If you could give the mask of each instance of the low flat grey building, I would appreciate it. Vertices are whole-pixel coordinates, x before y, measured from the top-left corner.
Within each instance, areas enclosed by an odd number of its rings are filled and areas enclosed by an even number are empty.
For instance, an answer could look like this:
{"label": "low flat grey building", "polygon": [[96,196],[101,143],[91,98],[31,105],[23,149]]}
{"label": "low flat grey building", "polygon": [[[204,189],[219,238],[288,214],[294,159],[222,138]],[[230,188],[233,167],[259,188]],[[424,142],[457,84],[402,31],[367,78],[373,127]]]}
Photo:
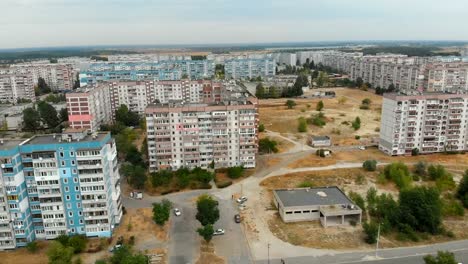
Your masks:
{"label": "low flat grey building", "polygon": [[275,205],[278,209],[280,216],[285,223],[294,222],[319,220],[324,227],[343,225],[352,221],[361,224],[362,210],[356,205],[335,185],[330,187],[308,188],[278,189],[273,191]]}
{"label": "low flat grey building", "polygon": [[331,138],[328,136],[313,136],[311,139],[311,145],[314,147],[326,147],[331,146]]}

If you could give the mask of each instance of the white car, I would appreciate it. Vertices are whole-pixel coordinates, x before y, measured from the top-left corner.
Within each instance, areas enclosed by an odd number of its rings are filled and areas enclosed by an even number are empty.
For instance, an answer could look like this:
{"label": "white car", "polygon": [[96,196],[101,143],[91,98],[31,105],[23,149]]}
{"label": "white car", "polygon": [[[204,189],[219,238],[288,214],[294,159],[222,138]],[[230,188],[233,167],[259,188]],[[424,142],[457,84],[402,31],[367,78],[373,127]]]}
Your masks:
{"label": "white car", "polygon": [[358,149],[363,150],[367,149],[366,148],[365,146],[359,146]]}
{"label": "white car", "polygon": [[247,201],[247,197],[243,196],[237,199],[238,204],[239,203],[245,203],[243,202]]}
{"label": "white car", "polygon": [[177,208],[174,209],[174,213],[176,216],[180,216],[181,214],[180,210]]}
{"label": "white car", "polygon": [[224,229],[216,229],[213,234],[214,235],[224,235],[225,231]]}
{"label": "white car", "polygon": [[110,249],[109,248],[109,252],[113,252],[117,250],[123,246],[121,244],[117,244],[114,246]]}

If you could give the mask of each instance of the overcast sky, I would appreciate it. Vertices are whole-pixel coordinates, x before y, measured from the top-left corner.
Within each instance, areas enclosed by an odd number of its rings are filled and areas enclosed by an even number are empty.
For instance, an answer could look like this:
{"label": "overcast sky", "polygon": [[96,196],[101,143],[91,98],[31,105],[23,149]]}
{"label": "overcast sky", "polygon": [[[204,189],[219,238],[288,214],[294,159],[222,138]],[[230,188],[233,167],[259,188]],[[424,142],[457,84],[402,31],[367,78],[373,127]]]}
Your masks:
{"label": "overcast sky", "polygon": [[352,40],[468,40],[468,0],[263,0],[0,0],[0,48],[97,45],[158,44],[198,44],[286,42]]}

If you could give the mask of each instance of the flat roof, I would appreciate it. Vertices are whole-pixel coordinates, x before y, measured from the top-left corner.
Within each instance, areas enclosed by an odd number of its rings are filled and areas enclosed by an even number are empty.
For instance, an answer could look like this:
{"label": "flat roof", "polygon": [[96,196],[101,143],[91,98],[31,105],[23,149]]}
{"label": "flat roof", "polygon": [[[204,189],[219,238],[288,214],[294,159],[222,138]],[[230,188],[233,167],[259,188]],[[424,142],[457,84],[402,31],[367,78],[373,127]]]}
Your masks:
{"label": "flat roof", "polygon": [[[48,135],[37,135],[33,137],[22,145],[48,144],[63,143],[68,143],[68,141],[64,140],[62,140],[62,135],[57,133],[54,137],[53,133]],[[109,133],[97,133],[96,139],[91,136],[93,135],[87,135],[83,138],[78,141],[77,140],[73,140],[70,142],[91,142],[100,141],[104,139],[107,135]]]}
{"label": "flat roof", "polygon": [[17,146],[21,143],[27,139],[18,140],[16,139],[4,139],[2,143],[0,143],[0,150],[7,150],[12,149],[12,148]]}
{"label": "flat roof", "polygon": [[339,188],[335,186],[329,187],[307,188],[284,189],[280,189],[274,190],[277,196],[280,200],[284,207],[308,206],[315,205],[325,205],[348,204],[354,204]]}
{"label": "flat roof", "polygon": [[327,136],[313,136],[312,138],[314,141],[319,140],[327,140],[331,139]]}

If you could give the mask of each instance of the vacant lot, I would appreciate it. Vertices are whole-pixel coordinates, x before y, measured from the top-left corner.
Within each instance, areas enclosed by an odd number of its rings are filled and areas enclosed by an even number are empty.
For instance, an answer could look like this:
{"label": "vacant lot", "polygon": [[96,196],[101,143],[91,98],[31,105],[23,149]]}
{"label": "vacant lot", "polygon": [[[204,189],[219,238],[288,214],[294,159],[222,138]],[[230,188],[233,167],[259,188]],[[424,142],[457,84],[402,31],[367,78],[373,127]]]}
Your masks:
{"label": "vacant lot", "polygon": [[[347,193],[353,191],[358,193],[365,197],[367,190],[371,187],[376,187],[379,193],[383,192],[392,194],[396,199],[398,195],[398,190],[393,183],[381,184],[377,184],[377,177],[380,172],[368,172],[361,169],[338,169],[336,170],[318,171],[295,173],[279,176],[267,178],[260,183],[265,192],[263,200],[265,211],[259,213],[261,217],[265,217],[271,232],[280,239],[291,244],[314,248],[339,249],[366,249],[374,247],[363,242],[364,235],[361,226],[353,227],[349,226],[343,227],[333,227],[325,229],[317,222],[283,223],[277,213],[273,211],[272,200],[273,202],[272,190],[279,188],[294,188],[305,182],[314,186],[337,186]],[[419,245],[449,241],[454,239],[443,235],[433,236],[427,236],[427,239],[419,242],[403,241],[398,240],[395,233],[381,237],[381,247],[386,248]],[[464,239],[468,238],[468,215],[463,217],[457,217],[445,218],[443,222],[445,228],[453,232],[456,239]],[[446,155],[454,158],[454,162],[463,157],[463,155]],[[421,182],[417,184],[426,184],[433,185],[433,183]],[[445,160],[445,157],[440,157],[434,160]]]}
{"label": "vacant lot", "polygon": [[226,263],[224,259],[216,255],[214,251],[214,246],[212,242],[208,243],[204,241],[202,241],[200,248],[200,255],[198,259],[195,263],[196,264],[203,264],[207,263],[214,264],[222,264]]}
{"label": "vacant lot", "polygon": [[450,168],[457,169],[463,169],[468,163],[468,155],[464,154],[447,154],[441,153],[428,155],[410,156],[389,156],[380,151],[376,148],[368,148],[365,150],[359,150],[337,151],[333,153],[330,157],[325,158],[321,158],[314,154],[312,154],[302,159],[296,161],[288,165],[289,168],[298,168],[318,166],[325,166],[338,163],[339,162],[362,162],[366,160],[373,159],[383,163],[399,162],[411,163],[415,163],[419,161],[423,161],[429,163],[441,164]]}
{"label": "vacant lot", "polygon": [[[289,109],[285,106],[286,98],[276,99],[260,100],[259,106],[260,122],[264,124],[266,129],[280,133],[291,138],[303,138],[307,135],[327,135],[331,136],[334,144],[343,145],[356,145],[361,143],[355,139],[356,134],[364,138],[371,138],[379,135],[376,129],[380,127],[380,121],[382,97],[370,92],[346,88],[328,88],[326,89],[319,89],[310,91],[305,95],[309,95],[317,91],[331,90],[336,92],[336,98],[330,98],[298,99],[292,99],[298,104],[293,109]],[[324,103],[324,107],[322,111],[325,115],[327,122],[325,126],[321,128],[313,125],[308,125],[308,132],[304,133],[298,133],[298,118],[301,117],[309,118],[311,115],[319,113],[315,110],[316,105],[321,99]],[[349,125],[358,115],[361,120],[361,128],[356,131]],[[368,97],[371,101],[369,110],[359,110],[362,100]]]}

